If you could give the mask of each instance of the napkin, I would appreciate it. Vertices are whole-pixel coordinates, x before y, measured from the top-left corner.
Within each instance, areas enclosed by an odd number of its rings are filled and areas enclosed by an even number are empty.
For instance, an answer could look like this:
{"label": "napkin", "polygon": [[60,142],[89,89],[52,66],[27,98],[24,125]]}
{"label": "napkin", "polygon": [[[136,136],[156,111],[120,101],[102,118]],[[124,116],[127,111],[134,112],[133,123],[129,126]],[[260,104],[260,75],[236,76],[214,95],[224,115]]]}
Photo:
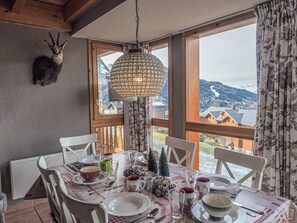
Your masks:
{"label": "napkin", "polygon": [[264,192],[260,191],[255,192],[247,190],[242,190],[238,195],[234,202],[236,202],[246,207],[247,207],[260,211],[265,212],[263,211],[267,208],[269,208],[273,201],[273,197],[271,197],[265,194]]}

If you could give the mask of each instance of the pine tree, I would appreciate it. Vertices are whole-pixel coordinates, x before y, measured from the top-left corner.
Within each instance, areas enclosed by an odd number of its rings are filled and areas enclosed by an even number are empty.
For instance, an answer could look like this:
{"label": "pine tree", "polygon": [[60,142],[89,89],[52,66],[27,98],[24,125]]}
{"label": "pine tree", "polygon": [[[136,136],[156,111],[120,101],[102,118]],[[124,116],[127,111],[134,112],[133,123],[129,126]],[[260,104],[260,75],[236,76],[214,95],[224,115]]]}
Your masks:
{"label": "pine tree", "polygon": [[158,167],[156,159],[151,149],[150,149],[149,153],[148,164],[148,170],[153,172],[157,174],[158,172]]}
{"label": "pine tree", "polygon": [[159,172],[160,176],[164,176],[169,177],[170,175],[168,163],[166,154],[163,146],[162,149],[159,161]]}

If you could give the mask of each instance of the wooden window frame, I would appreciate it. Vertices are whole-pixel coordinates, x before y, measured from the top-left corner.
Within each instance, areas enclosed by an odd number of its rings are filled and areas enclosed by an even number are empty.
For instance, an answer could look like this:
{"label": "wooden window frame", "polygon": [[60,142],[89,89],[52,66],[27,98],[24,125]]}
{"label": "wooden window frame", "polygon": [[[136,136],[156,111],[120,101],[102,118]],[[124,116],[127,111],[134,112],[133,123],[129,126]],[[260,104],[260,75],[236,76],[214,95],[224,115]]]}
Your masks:
{"label": "wooden window frame", "polygon": [[[199,122],[199,108],[195,107],[195,103],[190,102],[200,96],[199,79],[200,79],[199,70],[199,63],[195,62],[199,56],[197,50],[199,46],[199,38],[230,30],[254,23],[256,22],[256,18],[252,11],[243,14],[234,16],[220,21],[211,23],[186,32],[185,33],[185,50],[186,64],[183,78],[184,82],[184,92],[185,97],[184,99],[185,103],[183,105],[186,111],[184,115],[185,124],[184,135],[186,135],[189,140],[197,141],[197,133],[204,133],[223,136],[243,139],[254,140],[255,129],[247,127],[239,127],[215,124],[211,124]],[[198,148],[195,157],[195,164],[194,168],[199,169],[199,150]],[[197,93],[193,96],[191,93],[191,101],[188,93],[195,88]],[[196,111],[198,108],[198,113],[195,115],[189,113],[190,109]],[[190,75],[191,71],[195,74]]]}
{"label": "wooden window frame", "polygon": [[91,133],[96,132],[96,128],[111,126],[116,126],[124,124],[124,114],[115,114],[99,115],[99,109],[97,104],[98,100],[98,78],[97,59],[97,55],[106,51],[112,51],[123,52],[122,45],[89,40],[89,83],[90,105],[90,119]]}
{"label": "wooden window frame", "polygon": [[[152,126],[156,126],[169,128],[168,129],[168,134],[171,135],[172,133],[172,127],[171,129],[172,123],[171,125],[172,119],[172,71],[172,65],[171,67],[172,61],[172,56],[171,49],[172,51],[171,38],[167,37],[162,39],[155,41],[149,43],[150,47],[149,49],[150,51],[160,49],[167,45],[168,49],[168,111],[168,119],[155,118],[151,117],[151,122]],[[153,108],[151,103],[151,112]]]}

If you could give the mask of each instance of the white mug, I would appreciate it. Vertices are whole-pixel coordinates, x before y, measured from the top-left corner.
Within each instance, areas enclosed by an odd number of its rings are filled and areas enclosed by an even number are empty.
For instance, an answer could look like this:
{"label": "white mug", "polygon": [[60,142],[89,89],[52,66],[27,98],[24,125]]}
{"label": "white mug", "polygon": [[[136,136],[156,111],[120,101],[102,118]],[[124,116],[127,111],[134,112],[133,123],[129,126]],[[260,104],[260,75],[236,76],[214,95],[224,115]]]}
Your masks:
{"label": "white mug", "polygon": [[144,180],[140,180],[140,177],[136,175],[131,175],[126,178],[127,190],[127,191],[132,192],[137,192],[141,190],[146,186],[146,182]]}
{"label": "white mug", "polygon": [[194,189],[190,187],[184,187],[180,189],[180,190],[185,192],[184,209],[186,211],[190,211],[193,204],[196,203],[198,196],[198,191],[197,191]]}
{"label": "white mug", "polygon": [[199,193],[199,199],[203,198],[202,197],[210,192],[210,179],[205,177],[198,177],[196,180],[196,189]]}

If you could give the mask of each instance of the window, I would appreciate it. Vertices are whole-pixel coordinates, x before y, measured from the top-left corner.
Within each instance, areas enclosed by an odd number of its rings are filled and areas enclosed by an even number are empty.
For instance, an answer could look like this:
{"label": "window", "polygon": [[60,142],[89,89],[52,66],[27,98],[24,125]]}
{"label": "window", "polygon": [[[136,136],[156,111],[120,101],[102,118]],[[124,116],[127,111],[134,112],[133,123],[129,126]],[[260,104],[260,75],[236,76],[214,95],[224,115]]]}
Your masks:
{"label": "window", "polygon": [[[123,151],[124,145],[123,118],[123,101],[111,101],[108,84],[110,75],[110,71],[113,64],[122,54],[122,46],[120,45],[100,42],[95,41],[91,41],[89,45],[90,47],[90,65],[89,63],[90,73],[89,79],[90,83],[90,100],[91,126],[92,132],[96,132],[98,136],[97,150],[103,153],[108,152],[118,152]],[[165,39],[151,44],[151,52],[162,61],[166,68],[166,82],[161,92],[156,96],[151,99],[152,122],[153,128],[152,126],[153,147],[159,150],[164,146],[166,137],[170,131],[169,125],[170,115],[169,109],[170,107],[169,85],[170,80],[169,65],[169,60],[168,56],[170,48],[169,47],[170,39]]]}
{"label": "window", "polygon": [[124,53],[120,52],[110,51],[106,52],[102,51],[102,54],[97,55],[98,73],[98,107],[99,113],[100,115],[117,114],[122,114],[123,112],[123,102],[121,101],[110,101],[109,98],[109,90],[108,85],[110,74],[111,69],[114,62]]}
{"label": "window", "polygon": [[163,88],[159,94],[151,98],[151,104],[152,128],[152,132],[153,148],[159,150],[165,146],[165,138],[169,135],[170,129],[170,111],[169,113],[170,107],[170,87],[169,89],[170,83],[169,52],[170,48],[169,46],[170,40],[165,39],[152,44],[151,45],[151,53],[160,59],[166,69],[166,80],[165,84]]}
{"label": "window", "polygon": [[166,45],[161,47],[161,48],[154,49],[150,52],[154,55],[159,58],[165,67],[166,71],[166,81],[164,86],[160,93],[153,97],[152,98],[152,117],[155,118],[164,119],[168,119],[169,115],[169,102],[168,97],[169,99],[168,90],[168,46],[166,43]]}
{"label": "window", "polygon": [[[188,139],[198,143],[200,162],[196,162],[196,168],[207,169],[213,169],[216,162],[212,156],[214,147],[219,146],[235,150],[240,152],[251,153],[253,146],[253,141],[254,129],[256,121],[257,97],[256,86],[256,24],[251,24],[223,31],[214,34],[208,35],[201,33],[198,39],[197,35],[187,37],[187,44],[187,121],[186,126]],[[240,171],[237,174],[245,173],[245,170],[236,168]]]}
{"label": "window", "polygon": [[153,148],[158,151],[159,151],[160,153],[163,146],[166,150],[165,141],[166,138],[169,134],[168,128],[164,127],[154,126],[152,126],[153,138]]}
{"label": "window", "polygon": [[113,64],[122,54],[122,46],[114,44],[104,43],[92,41],[90,44],[90,70],[91,70],[89,79],[90,81],[90,100],[91,126],[92,132],[96,132],[98,136],[97,150],[103,153],[108,152],[118,152],[123,151],[124,146],[123,127],[123,102],[110,100],[109,96],[109,88],[108,84],[110,75],[110,71]]}

